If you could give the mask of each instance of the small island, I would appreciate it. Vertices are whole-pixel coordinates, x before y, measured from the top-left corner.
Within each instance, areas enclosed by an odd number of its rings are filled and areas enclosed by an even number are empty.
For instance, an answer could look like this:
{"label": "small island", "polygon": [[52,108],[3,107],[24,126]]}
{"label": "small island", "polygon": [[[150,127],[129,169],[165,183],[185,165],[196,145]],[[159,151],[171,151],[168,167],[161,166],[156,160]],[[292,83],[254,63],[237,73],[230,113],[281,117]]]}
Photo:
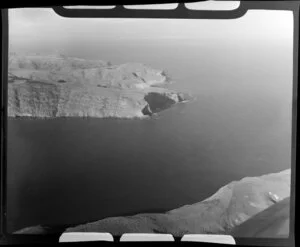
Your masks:
{"label": "small island", "polygon": [[21,55],[14,53],[9,55],[8,92],[8,117],[34,117],[43,118],[66,117],[125,118],[145,118],[166,109],[179,102],[184,102],[188,99],[188,95],[170,90],[164,87],[172,82],[170,78],[165,71],[151,68],[141,63],[129,63],[118,65],[112,65],[111,63],[100,60],[89,60],[59,55]]}

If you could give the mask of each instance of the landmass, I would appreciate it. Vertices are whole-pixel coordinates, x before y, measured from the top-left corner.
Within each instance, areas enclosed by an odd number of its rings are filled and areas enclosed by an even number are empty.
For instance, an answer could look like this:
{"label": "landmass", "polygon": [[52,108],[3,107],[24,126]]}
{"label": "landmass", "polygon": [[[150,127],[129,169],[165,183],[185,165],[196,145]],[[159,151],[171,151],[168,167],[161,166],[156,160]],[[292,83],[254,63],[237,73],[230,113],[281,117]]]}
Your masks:
{"label": "landmass", "polygon": [[42,118],[53,117],[89,117],[106,118],[110,117],[117,118],[143,118],[159,112],[168,108],[177,103],[184,102],[190,98],[188,94],[167,89],[166,85],[172,83],[170,76],[163,70],[154,69],[142,63],[129,63],[118,65],[113,65],[109,62],[98,60],[89,60],[59,55],[22,55],[14,53],[9,53],[8,76],[8,117],[38,117]]}
{"label": "landmass", "polygon": [[[120,236],[124,233],[169,233],[176,237],[180,237],[186,234],[232,234],[235,236],[247,236],[247,229],[249,229],[249,225],[253,225],[250,220],[258,217],[260,221],[268,215],[269,221],[264,223],[266,227],[270,223],[270,219],[274,219],[275,215],[283,215],[284,213],[278,213],[278,208],[281,209],[285,204],[285,220],[287,216],[286,211],[288,207],[286,205],[289,204],[291,176],[291,170],[288,169],[277,173],[273,173],[257,177],[247,177],[238,181],[234,181],[222,187],[214,194],[210,197],[200,202],[190,205],[186,205],[176,209],[163,213],[148,213],[138,214],[131,216],[110,217],[93,222],[65,228],[64,232],[108,232],[116,236]],[[50,232],[55,232],[54,228],[42,226],[35,226],[22,229],[16,232],[20,234],[46,234]],[[266,214],[262,212],[269,209]],[[240,226],[241,230],[236,228]],[[262,218],[259,213],[262,213]],[[247,226],[248,220],[250,222]]]}
{"label": "landmass", "polygon": [[230,233],[233,237],[246,238],[288,238],[289,234],[290,224],[290,197],[286,197],[286,198],[264,210],[260,212],[246,221],[234,228]]}

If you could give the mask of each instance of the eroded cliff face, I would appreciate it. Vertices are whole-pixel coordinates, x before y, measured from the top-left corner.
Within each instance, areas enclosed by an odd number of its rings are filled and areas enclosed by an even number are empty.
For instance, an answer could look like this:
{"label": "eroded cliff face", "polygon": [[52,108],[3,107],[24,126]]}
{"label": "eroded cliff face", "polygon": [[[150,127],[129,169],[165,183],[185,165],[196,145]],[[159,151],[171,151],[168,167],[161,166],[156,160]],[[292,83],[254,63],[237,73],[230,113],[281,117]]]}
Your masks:
{"label": "eroded cliff face", "polygon": [[40,56],[36,55],[26,56],[20,56],[15,54],[11,54],[9,59],[8,110],[8,116],[15,117],[23,116],[38,117],[96,117],[103,118],[107,117],[128,118],[141,118],[168,108],[175,104],[186,100],[184,94],[175,92],[158,86],[167,84],[171,82],[169,78],[164,71],[153,69],[143,64],[135,63],[130,63],[119,65],[111,65],[109,62],[88,60],[58,56]]}

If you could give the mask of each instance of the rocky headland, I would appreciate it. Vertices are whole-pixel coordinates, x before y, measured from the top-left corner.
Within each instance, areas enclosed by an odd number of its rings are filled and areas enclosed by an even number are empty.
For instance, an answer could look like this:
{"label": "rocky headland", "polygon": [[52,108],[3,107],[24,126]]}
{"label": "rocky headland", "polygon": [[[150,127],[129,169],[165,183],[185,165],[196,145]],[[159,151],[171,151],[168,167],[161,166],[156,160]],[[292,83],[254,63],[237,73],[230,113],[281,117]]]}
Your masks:
{"label": "rocky headland", "polygon": [[168,108],[177,103],[186,101],[189,98],[187,94],[176,92],[165,87],[172,82],[165,71],[151,68],[141,63],[129,63],[118,65],[112,65],[111,63],[100,60],[88,60],[58,55],[49,56],[33,55],[21,55],[13,53],[9,54],[8,93],[8,116],[13,117],[39,117],[43,118],[52,117],[90,117],[105,118],[109,117],[122,118],[142,118],[156,113]]}

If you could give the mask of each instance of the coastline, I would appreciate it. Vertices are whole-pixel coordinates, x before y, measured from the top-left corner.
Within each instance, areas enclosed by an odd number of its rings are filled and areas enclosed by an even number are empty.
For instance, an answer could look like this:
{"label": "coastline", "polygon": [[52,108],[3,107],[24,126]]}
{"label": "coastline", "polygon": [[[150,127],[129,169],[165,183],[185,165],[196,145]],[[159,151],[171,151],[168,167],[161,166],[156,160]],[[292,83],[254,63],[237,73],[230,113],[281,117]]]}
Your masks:
{"label": "coastline", "polygon": [[[109,232],[114,235],[119,236],[125,233],[168,233],[172,234],[176,237],[180,237],[184,234],[194,234],[198,233],[209,234],[222,234],[230,232],[236,227],[250,219],[254,216],[290,196],[290,168],[281,172],[268,174],[257,177],[246,177],[238,181],[234,181],[222,187],[215,193],[206,199],[194,204],[183,206],[169,211],[161,212],[141,213],[110,217],[87,223],[82,223],[78,225],[74,224],[66,226],[64,232]],[[45,226],[41,226],[26,227],[15,232],[15,234],[59,234],[64,227]]]}

